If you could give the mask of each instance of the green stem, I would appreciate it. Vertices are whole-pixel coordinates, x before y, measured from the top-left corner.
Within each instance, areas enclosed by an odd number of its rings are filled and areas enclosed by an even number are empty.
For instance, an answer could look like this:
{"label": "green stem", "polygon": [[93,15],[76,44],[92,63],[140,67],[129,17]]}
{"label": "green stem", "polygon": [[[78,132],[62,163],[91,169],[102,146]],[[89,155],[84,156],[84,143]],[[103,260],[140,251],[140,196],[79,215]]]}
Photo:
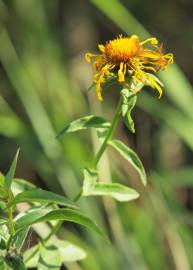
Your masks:
{"label": "green stem", "polygon": [[121,111],[122,101],[122,97],[121,97],[117,106],[117,108],[114,115],[112,122],[106,137],[99,150],[94,160],[93,167],[96,169],[98,163],[103,154],[106,149],[108,142],[112,137],[119,120]]}
{"label": "green stem", "polygon": [[9,228],[9,232],[12,237],[15,233],[14,225],[13,218],[13,208],[11,207],[9,207],[8,212],[9,221],[8,219]]}

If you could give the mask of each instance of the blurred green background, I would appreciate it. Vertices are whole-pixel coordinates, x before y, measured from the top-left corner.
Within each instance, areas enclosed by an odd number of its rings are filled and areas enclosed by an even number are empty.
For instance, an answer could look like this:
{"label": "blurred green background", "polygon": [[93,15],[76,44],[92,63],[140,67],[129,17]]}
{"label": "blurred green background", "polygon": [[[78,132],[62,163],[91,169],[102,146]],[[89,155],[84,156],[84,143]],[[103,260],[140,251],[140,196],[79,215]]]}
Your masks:
{"label": "blurred green background", "polygon": [[120,123],[116,136],[120,138],[137,152],[143,162],[148,175],[148,185],[144,189],[132,168],[113,152],[107,154],[100,165],[100,176],[107,181],[115,180],[137,189],[141,194],[140,199],[133,202],[121,204],[106,198],[97,198],[81,199],[80,204],[84,212],[91,216],[108,234],[112,241],[110,245],[91,233],[68,224],[59,231],[60,237],[78,244],[86,250],[89,256],[83,261],[66,265],[66,269],[73,270],[130,270],[172,270],[193,270],[193,218],[192,214],[193,204],[193,92],[191,84],[193,63],[192,59],[193,39],[193,2],[189,0],[164,1],[116,0],[6,0],[0,2],[0,148],[0,171],[5,172],[18,146],[22,148],[16,176],[27,179],[42,187],[74,198],[82,184],[82,168],[89,163],[98,144],[94,131],[85,131],[75,134],[66,135],[61,141],[54,139],[65,123],[85,115],[93,113],[104,116],[110,120],[116,105],[118,93],[112,89],[105,93],[103,103],[98,103],[94,91],[87,93],[86,89],[91,84],[92,76],[91,66],[84,62],[84,52],[95,51],[98,43],[103,43],[119,34],[127,35],[136,34],[143,39],[151,35],[162,41],[167,52],[173,52],[176,64],[160,75],[165,86],[163,99],[158,100],[156,93],[147,87],[139,94],[138,105],[133,114],[136,125],[136,134],[130,135],[124,125]]}

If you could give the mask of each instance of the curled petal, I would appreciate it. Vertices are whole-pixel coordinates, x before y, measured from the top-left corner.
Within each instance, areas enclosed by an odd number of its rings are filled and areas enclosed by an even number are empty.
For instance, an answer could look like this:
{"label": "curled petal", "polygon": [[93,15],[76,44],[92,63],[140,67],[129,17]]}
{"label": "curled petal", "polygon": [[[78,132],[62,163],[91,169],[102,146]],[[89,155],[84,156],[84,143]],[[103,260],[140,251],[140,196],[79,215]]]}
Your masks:
{"label": "curled petal", "polygon": [[99,50],[103,53],[105,50],[105,46],[101,44],[98,45]]}
{"label": "curled petal", "polygon": [[174,63],[173,54],[169,53],[164,56],[165,58],[166,60],[167,58],[167,63],[169,64],[173,64]]}
{"label": "curled petal", "polygon": [[97,55],[91,53],[87,53],[86,52],[85,57],[86,62],[90,63],[91,62],[91,58],[97,56]]}
{"label": "curled petal", "polygon": [[163,93],[163,91],[161,87],[158,83],[159,82],[155,82],[157,81],[151,76],[147,74],[146,75],[148,81],[150,81],[146,84],[157,90],[159,94],[159,97],[160,99]]}
{"label": "curled petal", "polygon": [[152,45],[157,45],[158,44],[158,40],[154,37],[153,38],[149,38],[139,44],[142,45],[143,45],[150,42]]}
{"label": "curled petal", "polygon": [[96,87],[96,93],[99,101],[103,101],[102,95],[101,93],[102,91],[100,78],[97,82]]}
{"label": "curled petal", "polygon": [[123,82],[125,81],[123,69],[124,67],[123,61],[122,63],[121,61],[120,66],[118,73],[118,82],[122,83]]}

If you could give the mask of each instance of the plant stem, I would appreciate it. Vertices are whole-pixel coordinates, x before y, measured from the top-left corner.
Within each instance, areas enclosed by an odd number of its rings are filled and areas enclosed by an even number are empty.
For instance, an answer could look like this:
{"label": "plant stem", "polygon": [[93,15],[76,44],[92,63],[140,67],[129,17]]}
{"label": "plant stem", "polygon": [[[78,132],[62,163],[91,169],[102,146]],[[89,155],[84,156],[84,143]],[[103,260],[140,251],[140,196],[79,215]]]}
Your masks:
{"label": "plant stem", "polygon": [[122,97],[121,97],[117,106],[117,108],[114,115],[111,125],[105,139],[100,148],[94,160],[93,167],[96,169],[98,163],[103,154],[106,149],[108,142],[111,138],[114,132],[116,127],[119,120],[121,109],[122,101]]}
{"label": "plant stem", "polygon": [[9,207],[8,212],[9,222],[8,220],[9,228],[9,232],[11,236],[13,236],[15,232],[13,220],[13,208],[11,207]]}

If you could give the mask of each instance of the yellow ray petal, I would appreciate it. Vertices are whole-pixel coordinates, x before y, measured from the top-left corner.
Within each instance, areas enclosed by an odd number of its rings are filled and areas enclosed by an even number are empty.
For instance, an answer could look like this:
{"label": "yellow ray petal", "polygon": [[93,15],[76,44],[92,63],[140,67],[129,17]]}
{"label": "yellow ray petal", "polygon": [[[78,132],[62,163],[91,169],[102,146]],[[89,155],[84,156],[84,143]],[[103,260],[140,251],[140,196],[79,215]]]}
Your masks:
{"label": "yellow ray petal", "polygon": [[125,81],[123,69],[124,65],[122,61],[120,64],[120,67],[118,73],[118,82],[122,83],[123,82]]}
{"label": "yellow ray petal", "polygon": [[87,54],[86,52],[85,57],[86,62],[90,63],[91,62],[91,58],[97,56],[96,54],[88,53]]}
{"label": "yellow ray petal", "polygon": [[98,44],[98,47],[101,52],[104,52],[105,50],[105,46],[101,44]]}
{"label": "yellow ray petal", "polygon": [[149,38],[139,44],[142,45],[143,45],[149,42],[153,45],[154,45],[158,44],[158,40],[154,37],[153,38]]}

